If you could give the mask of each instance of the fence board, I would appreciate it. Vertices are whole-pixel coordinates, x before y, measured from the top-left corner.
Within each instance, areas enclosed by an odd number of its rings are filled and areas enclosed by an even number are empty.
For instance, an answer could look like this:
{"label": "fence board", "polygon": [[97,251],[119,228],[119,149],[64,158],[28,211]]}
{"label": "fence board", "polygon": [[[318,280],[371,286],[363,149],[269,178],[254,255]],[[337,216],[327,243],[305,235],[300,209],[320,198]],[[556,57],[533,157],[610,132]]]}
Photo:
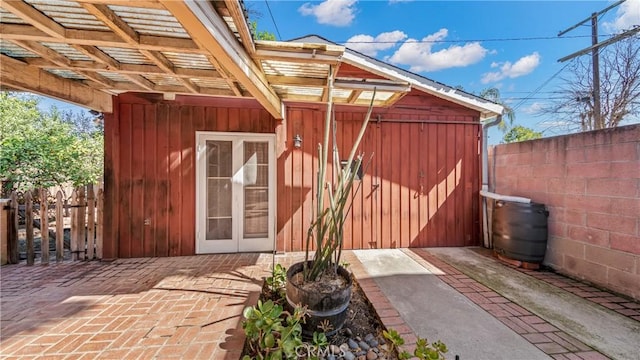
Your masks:
{"label": "fence board", "polygon": [[97,207],[97,212],[96,241],[96,255],[97,259],[103,259],[103,243],[104,217],[103,210],[104,198],[104,194],[103,189],[99,189],[96,197]]}
{"label": "fence board", "polygon": [[9,234],[8,243],[9,263],[13,264],[17,264],[19,262],[18,245],[18,228],[19,224],[18,215],[18,208],[17,195],[15,191],[11,195],[10,200],[11,198],[10,207],[11,207],[9,221]]}
{"label": "fence board", "polygon": [[58,191],[56,195],[56,213],[55,217],[56,221],[56,262],[60,262],[63,260],[64,244],[64,214],[62,192]]}
{"label": "fence board", "polygon": [[95,203],[94,188],[92,183],[87,186],[87,250],[87,254],[86,256],[88,260],[93,260],[95,256]]}
{"label": "fence board", "polygon": [[40,207],[39,211],[40,215],[41,245],[41,263],[45,264],[49,264],[49,226],[48,211],[47,190],[44,188],[40,188]]}
{"label": "fence board", "polygon": [[86,202],[85,187],[79,187],[78,196],[78,204],[79,206],[77,215],[78,215],[78,251],[78,260],[85,260],[86,238]]}
{"label": "fence board", "polygon": [[78,260],[79,237],[78,224],[78,211],[77,190],[73,190],[71,197],[71,209],[70,213],[71,221],[71,234],[70,249],[72,260]]}
{"label": "fence board", "polygon": [[33,221],[33,201],[32,197],[31,192],[27,192],[25,195],[26,217],[25,215],[26,245],[27,261],[27,265],[33,265],[35,258],[34,244]]}

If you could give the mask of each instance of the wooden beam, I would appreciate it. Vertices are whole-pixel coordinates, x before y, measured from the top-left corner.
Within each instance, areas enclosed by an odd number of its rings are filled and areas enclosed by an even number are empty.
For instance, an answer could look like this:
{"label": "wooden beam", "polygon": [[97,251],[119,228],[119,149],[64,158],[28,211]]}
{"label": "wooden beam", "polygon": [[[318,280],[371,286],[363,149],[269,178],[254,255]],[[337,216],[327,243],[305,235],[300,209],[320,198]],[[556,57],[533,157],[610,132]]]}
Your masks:
{"label": "wooden beam", "polygon": [[353,90],[349,97],[348,96],[347,102],[351,104],[355,103],[355,102],[361,94],[364,91],[360,90]]}
{"label": "wooden beam", "polygon": [[58,65],[66,68],[70,68],[70,60],[57,52],[37,42],[33,41],[28,41],[12,40],[13,43],[38,55],[45,59],[50,61]]}
{"label": "wooden beam", "polygon": [[267,79],[271,85],[296,86],[299,87],[327,87],[327,80],[324,78],[297,77],[292,76],[266,75]]}
{"label": "wooden beam", "polygon": [[330,67],[330,72],[329,77],[327,81],[327,85],[323,91],[322,97],[321,100],[322,102],[326,102],[329,100],[328,97],[328,91],[329,93],[328,84],[328,80],[331,79],[336,79],[342,62],[337,62],[339,63]]}
{"label": "wooden beam", "polygon": [[105,93],[85,85],[80,82],[62,78],[35,67],[30,66],[22,62],[5,55],[0,55],[0,74],[2,74],[1,82],[4,86],[40,94],[77,104],[81,106],[105,113],[110,113],[113,111],[111,95]]}
{"label": "wooden beam", "polygon": [[255,46],[253,38],[246,19],[245,14],[241,6],[239,1],[235,0],[224,0],[226,6],[230,16],[231,16],[242,41],[243,46],[251,57],[255,52]]}
{"label": "wooden beam", "polygon": [[188,53],[207,54],[208,52],[200,48],[193,40],[182,38],[139,34],[139,45],[134,45],[130,44],[111,31],[66,29],[64,37],[53,37],[33,26],[20,24],[0,24],[0,39],[13,40],[28,40],[42,42],[47,42],[104,47],[115,47],[138,50],[139,49]]}
{"label": "wooden beam", "polygon": [[295,52],[271,50],[256,49],[255,58],[262,60],[267,60],[289,62],[300,63],[327,64],[334,65],[339,63],[340,59],[338,57],[331,55],[318,54],[302,52]]}
{"label": "wooden beam", "polygon": [[29,50],[41,56],[45,60],[49,61],[63,69],[75,72],[89,79],[106,86],[113,86],[113,81],[101,75],[94,72],[89,72],[76,69],[72,66],[71,61],[57,52],[39,43],[31,41],[22,41],[14,40],[13,42],[17,45]]}
{"label": "wooden beam", "polygon": [[353,89],[373,91],[375,87],[376,91],[402,92],[407,92],[411,90],[411,85],[404,82],[398,82],[374,79],[351,79],[339,78],[334,80],[334,87],[338,89]]}
{"label": "wooden beam", "polygon": [[108,5],[117,5],[130,7],[135,8],[145,8],[161,10],[166,10],[163,6],[156,1],[150,1],[138,0],[134,1],[118,0],[75,0],[76,2],[81,3],[101,4]]}
{"label": "wooden beam", "polygon": [[330,55],[338,57],[344,55],[345,47],[340,45],[315,43],[291,42],[256,40],[256,50],[271,50],[278,51],[304,52],[312,53],[314,50],[317,54]]}
{"label": "wooden beam", "polygon": [[[141,74],[139,75],[152,74],[165,74],[166,72],[155,65],[139,64],[119,64],[117,69],[113,69],[102,62],[86,60],[70,60],[70,66],[76,69],[84,71],[97,71],[118,73]],[[205,69],[179,68],[175,68],[175,76],[186,78],[217,79],[223,78],[218,71]],[[25,58],[24,61],[30,65],[36,66],[42,68],[61,68],[61,67],[43,58]]]}
{"label": "wooden beam", "polygon": [[140,75],[128,74],[122,74],[126,77],[133,82],[137,84],[143,88],[150,91],[154,90],[155,84],[147,79]]}
{"label": "wooden beam", "polygon": [[234,80],[232,76],[228,73],[216,59],[213,55],[207,55],[207,58],[212,65],[217,69],[220,74],[225,80],[230,89],[238,96],[243,96],[240,88]]}
{"label": "wooden beam", "polygon": [[81,5],[91,14],[101,21],[128,44],[136,46],[139,45],[139,34],[132,28],[105,4],[82,3]]}
{"label": "wooden beam", "polygon": [[110,70],[120,71],[120,63],[96,47],[84,45],[73,45],[74,48],[93,60],[106,66]]}
{"label": "wooden beam", "polygon": [[21,0],[4,0],[0,2],[0,7],[14,14],[43,32],[55,38],[65,38],[65,28],[50,18],[48,17],[32,6]]}
{"label": "wooden beam", "polygon": [[244,86],[269,113],[277,119],[283,119],[282,103],[275,92],[269,85],[264,75],[242,47],[238,43],[235,37],[229,30],[226,24],[215,11],[209,2],[198,2],[186,3],[182,1],[164,0],[159,0],[173,15],[202,49],[206,50],[240,83]]}
{"label": "wooden beam", "polygon": [[[102,4],[84,3],[82,5],[86,10],[104,23],[115,33],[127,43],[134,46],[138,46],[140,39],[139,34],[106,5]],[[166,73],[170,75],[175,75],[174,65],[159,51],[153,50],[139,49],[140,53],[142,54],[153,62]],[[193,93],[199,93],[199,88],[189,80],[184,78],[176,77],[187,88]],[[141,82],[143,78],[141,76],[134,78],[129,77],[131,80],[146,88],[151,83],[145,82]]]}
{"label": "wooden beam", "polygon": [[157,65],[161,69],[167,74],[175,78],[183,84],[187,88],[193,93],[199,93],[199,87],[191,82],[190,80],[182,77],[175,76],[176,74],[175,67],[171,61],[164,56],[161,52],[156,51],[144,50],[140,50],[140,52]]}
{"label": "wooden beam", "polygon": [[408,94],[408,92],[397,92],[395,93],[385,101],[384,100],[383,106],[385,107],[389,107],[391,106]]}

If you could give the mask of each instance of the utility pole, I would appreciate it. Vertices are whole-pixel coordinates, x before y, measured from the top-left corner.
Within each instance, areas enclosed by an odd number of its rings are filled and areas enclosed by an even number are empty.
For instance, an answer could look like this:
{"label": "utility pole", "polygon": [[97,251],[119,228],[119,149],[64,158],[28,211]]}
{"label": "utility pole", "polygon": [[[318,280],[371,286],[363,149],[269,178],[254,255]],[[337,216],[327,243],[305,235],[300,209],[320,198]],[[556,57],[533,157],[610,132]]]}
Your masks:
{"label": "utility pole", "polygon": [[605,47],[621,40],[632,36],[640,31],[640,26],[634,28],[612,37],[602,42],[598,41],[598,16],[603,14],[625,2],[627,0],[621,0],[598,12],[594,13],[588,18],[572,26],[565,30],[558,33],[559,37],[591,20],[592,34],[592,44],[591,46],[557,60],[561,63],[579,56],[587,54],[591,52],[592,56],[593,74],[593,109],[594,129],[600,129],[604,128],[604,120],[602,119],[600,89],[599,58],[599,52],[601,48]]}
{"label": "utility pole", "polygon": [[600,49],[596,46],[598,43],[598,13],[592,13],[591,17],[592,35],[592,57],[593,79],[593,114],[595,129],[600,129],[604,128],[601,118],[602,118],[601,113],[600,86],[599,59],[599,53]]}

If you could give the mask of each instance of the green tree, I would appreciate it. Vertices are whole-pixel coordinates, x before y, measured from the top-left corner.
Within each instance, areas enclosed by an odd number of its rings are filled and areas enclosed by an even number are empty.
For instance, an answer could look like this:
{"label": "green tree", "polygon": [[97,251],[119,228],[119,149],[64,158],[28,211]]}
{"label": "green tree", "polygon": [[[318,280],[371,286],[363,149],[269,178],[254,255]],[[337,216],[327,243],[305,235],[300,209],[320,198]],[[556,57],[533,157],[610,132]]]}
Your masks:
{"label": "green tree", "polygon": [[542,138],[542,133],[534,130],[530,128],[519,125],[517,125],[510,128],[510,130],[506,132],[503,138],[502,143],[508,143],[519,142],[528,140],[532,140]]}
{"label": "green tree", "polygon": [[2,191],[5,196],[12,190],[23,191],[41,187],[60,186],[66,184],[81,185],[101,179],[103,171],[103,134],[99,131],[87,132],[79,131],[72,122],[66,121],[63,114],[53,107],[47,112],[41,112],[38,108],[38,98],[2,92],[0,98],[0,180],[2,184]]}
{"label": "green tree", "polygon": [[502,101],[499,89],[495,88],[487,88],[480,92],[479,96],[488,100],[496,103],[504,107],[504,114],[509,123],[508,124],[503,120],[498,124],[498,128],[504,132],[506,132],[509,126],[512,125],[515,119],[515,113],[513,109],[509,105]]}
{"label": "green tree", "polygon": [[249,22],[251,32],[253,35],[254,40],[265,40],[274,41],[276,40],[276,36],[272,33],[267,31],[261,31],[257,29],[257,21],[250,21],[250,24]]}

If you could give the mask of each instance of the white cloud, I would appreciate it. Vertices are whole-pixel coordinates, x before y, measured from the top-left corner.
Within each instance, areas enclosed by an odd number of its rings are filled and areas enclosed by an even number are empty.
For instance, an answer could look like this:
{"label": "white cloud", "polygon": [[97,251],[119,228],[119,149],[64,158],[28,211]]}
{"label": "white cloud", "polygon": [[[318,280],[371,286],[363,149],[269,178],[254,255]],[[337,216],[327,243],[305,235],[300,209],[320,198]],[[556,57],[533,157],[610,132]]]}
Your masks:
{"label": "white cloud", "polygon": [[621,4],[617,11],[615,20],[612,22],[606,22],[602,24],[608,31],[618,32],[631,29],[635,26],[640,26],[640,0],[628,0]]}
{"label": "white cloud", "polygon": [[393,47],[400,41],[404,40],[407,36],[404,32],[397,30],[390,32],[385,32],[378,35],[375,38],[369,35],[361,34],[351,37],[345,44],[346,47],[360,52],[370,56],[376,56],[378,51],[385,50]]}
{"label": "white cloud", "polygon": [[432,53],[432,48],[435,42],[445,39],[448,34],[448,30],[445,27],[437,32],[423,38],[421,43],[414,39],[407,39],[401,46],[388,60],[393,63],[400,64],[409,65],[411,71],[417,72],[430,71],[434,71],[456,67],[464,67],[476,63],[484,58],[488,51],[477,42],[467,43],[463,45],[452,45],[447,48]]}
{"label": "white cloud", "polygon": [[527,114],[534,115],[540,113],[540,111],[544,109],[545,106],[546,105],[540,102],[535,102],[530,105],[523,108],[522,111],[523,112]]}
{"label": "white cloud", "polygon": [[323,24],[337,26],[346,26],[350,25],[355,17],[356,6],[357,0],[326,0],[317,5],[313,5],[310,3],[305,3],[298,9],[301,14],[305,16],[312,15],[316,17],[318,23]]}
{"label": "white cloud", "polygon": [[522,57],[513,64],[508,61],[502,64],[496,63],[495,62],[491,64],[491,68],[499,68],[499,71],[490,72],[483,74],[481,81],[483,84],[499,81],[506,78],[515,78],[529,74],[540,64],[540,55],[536,52],[532,53],[532,54]]}

